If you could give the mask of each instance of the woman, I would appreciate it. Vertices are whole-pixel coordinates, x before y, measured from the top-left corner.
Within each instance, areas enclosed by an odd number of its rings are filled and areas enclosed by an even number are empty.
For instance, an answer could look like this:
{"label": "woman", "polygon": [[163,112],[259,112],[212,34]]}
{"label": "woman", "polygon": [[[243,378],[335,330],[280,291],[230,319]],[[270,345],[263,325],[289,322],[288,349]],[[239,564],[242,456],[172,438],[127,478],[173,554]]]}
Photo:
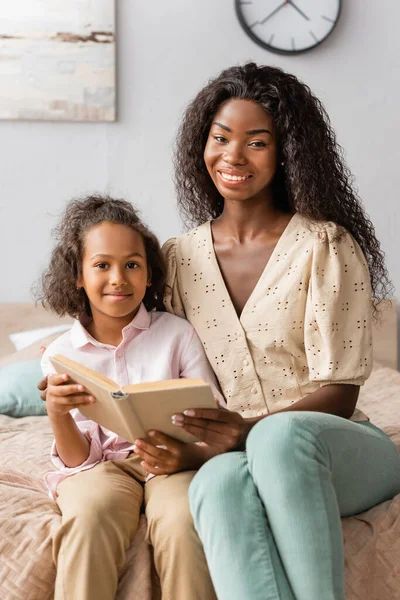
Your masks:
{"label": "woman", "polygon": [[220,600],[344,600],[344,559],[340,517],[362,512],[400,492],[400,459],[395,445],[356,408],[359,388],[369,376],[372,366],[371,313],[390,288],[379,243],[354,191],[326,112],[307,86],[279,69],[250,64],[226,70],[200,92],[188,108],[179,133],[176,160],[178,201],[185,217],[198,228],[167,243],[170,293],[166,299],[167,309],[190,320],[202,341],[230,409],[175,416],[175,422],[223,454],[208,461],[193,479],[189,495],[196,529],[202,541],[216,593]]}

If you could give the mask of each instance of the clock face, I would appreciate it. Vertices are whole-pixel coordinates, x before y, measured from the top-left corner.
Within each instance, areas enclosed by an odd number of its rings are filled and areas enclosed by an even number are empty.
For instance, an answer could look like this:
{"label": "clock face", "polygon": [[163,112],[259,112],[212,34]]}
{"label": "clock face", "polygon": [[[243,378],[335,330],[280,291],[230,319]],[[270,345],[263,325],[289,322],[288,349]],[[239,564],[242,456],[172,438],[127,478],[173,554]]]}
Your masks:
{"label": "clock face", "polygon": [[309,50],[320,44],[333,30],[339,18],[342,0],[236,0],[236,11],[241,24],[249,36],[257,43],[263,47],[274,52],[286,54],[295,54]]}

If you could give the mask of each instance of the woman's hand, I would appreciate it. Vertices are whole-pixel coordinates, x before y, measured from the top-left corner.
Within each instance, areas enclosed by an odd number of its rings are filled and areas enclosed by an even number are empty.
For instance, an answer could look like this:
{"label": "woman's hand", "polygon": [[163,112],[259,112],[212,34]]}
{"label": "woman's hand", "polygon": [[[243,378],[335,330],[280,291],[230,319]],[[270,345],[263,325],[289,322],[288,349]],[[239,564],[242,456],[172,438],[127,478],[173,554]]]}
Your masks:
{"label": "woman's hand", "polygon": [[177,414],[172,417],[173,424],[184,429],[206,444],[217,453],[227,452],[231,450],[239,450],[244,449],[244,445],[251,426],[239,413],[220,408],[221,409],[191,409],[186,411],[182,414]]}
{"label": "woman's hand", "polygon": [[[69,413],[72,409],[81,407],[83,405],[89,405],[95,403],[95,398],[87,393],[82,385],[74,383],[66,374],[59,375],[54,374],[47,377],[47,388],[45,391],[46,410],[50,418],[58,418],[63,417]],[[44,381],[43,379],[38,386],[39,387]]]}
{"label": "woman's hand", "polygon": [[219,453],[205,446],[181,442],[169,436],[157,431],[148,431],[151,441],[146,441],[142,439],[135,440],[135,444],[134,453],[140,456],[143,460],[142,465],[149,473],[156,475],[164,475],[171,474],[187,470],[194,470],[198,469],[210,458]]}

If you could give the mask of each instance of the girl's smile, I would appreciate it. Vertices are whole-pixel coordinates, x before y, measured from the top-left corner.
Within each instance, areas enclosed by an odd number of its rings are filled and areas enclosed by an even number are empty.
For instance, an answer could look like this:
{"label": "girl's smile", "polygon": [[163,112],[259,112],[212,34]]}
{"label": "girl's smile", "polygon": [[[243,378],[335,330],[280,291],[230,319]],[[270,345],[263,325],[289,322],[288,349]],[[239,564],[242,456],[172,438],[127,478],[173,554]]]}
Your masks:
{"label": "girl's smile", "polygon": [[104,295],[111,300],[117,302],[123,302],[127,300],[132,297],[132,294],[124,293],[119,293],[113,292],[115,293],[105,293]]}

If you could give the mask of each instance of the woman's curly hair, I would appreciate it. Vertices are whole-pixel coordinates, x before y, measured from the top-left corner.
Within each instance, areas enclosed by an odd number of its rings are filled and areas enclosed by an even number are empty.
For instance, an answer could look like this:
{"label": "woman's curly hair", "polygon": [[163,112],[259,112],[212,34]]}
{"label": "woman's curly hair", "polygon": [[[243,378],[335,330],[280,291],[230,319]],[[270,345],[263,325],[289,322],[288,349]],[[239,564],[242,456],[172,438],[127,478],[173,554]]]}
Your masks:
{"label": "woman's curly hair", "polygon": [[124,200],[101,195],[91,195],[82,199],[73,200],[68,204],[60,222],[53,232],[57,243],[52,252],[49,267],[43,274],[35,294],[45,307],[51,309],[61,316],[67,314],[73,317],[78,318],[83,315],[91,316],[90,305],[84,289],[77,290],[77,282],[81,274],[84,240],[86,232],[93,227],[103,222],[109,222],[130,227],[142,235],[145,247],[147,264],[151,272],[151,286],[147,288],[143,301],[147,310],[164,310],[163,301],[166,267],[160,245],[156,237],[141,220],[138,213],[130,203]]}
{"label": "woman's curly hair", "polygon": [[277,207],[284,212],[297,212],[315,221],[328,220],[346,228],[354,237],[363,251],[369,267],[375,306],[392,292],[381,248],[371,221],[365,213],[353,185],[353,178],[343,159],[343,151],[338,144],[327,113],[320,101],[313,95],[309,88],[295,77],[278,68],[249,63],[227,69],[214,79],[195,97],[186,110],[177,136],[174,159],[178,206],[187,226],[195,226],[219,216],[223,209],[223,200],[207,171],[203,156],[209,132],[214,116],[224,102],[232,98],[243,99],[258,103],[272,116],[276,126],[279,162],[283,161],[285,167],[279,166],[273,181],[274,201]]}

